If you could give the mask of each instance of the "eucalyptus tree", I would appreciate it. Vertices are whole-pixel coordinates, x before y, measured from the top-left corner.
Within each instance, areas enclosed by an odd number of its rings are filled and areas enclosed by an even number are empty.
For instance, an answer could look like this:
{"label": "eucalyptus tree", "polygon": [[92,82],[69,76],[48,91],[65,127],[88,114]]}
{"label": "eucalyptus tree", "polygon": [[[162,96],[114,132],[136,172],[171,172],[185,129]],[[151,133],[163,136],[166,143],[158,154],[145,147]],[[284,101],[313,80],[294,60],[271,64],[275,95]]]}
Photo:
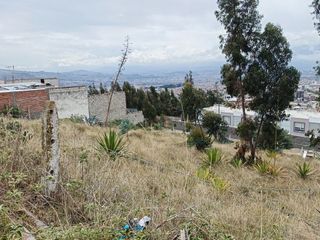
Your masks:
{"label": "eucalyptus tree", "polygon": [[[314,16],[315,22],[314,24],[319,35],[320,35],[320,0],[313,0],[312,5],[311,5],[313,9],[313,12],[312,12]],[[319,62],[317,62],[317,66],[315,67],[316,73],[319,77],[320,75],[320,67]]]}
{"label": "eucalyptus tree", "polygon": [[285,111],[289,107],[290,102],[294,100],[294,94],[298,87],[300,78],[300,74],[297,69],[289,65],[292,58],[292,53],[288,42],[283,33],[281,28],[270,23],[268,23],[259,38],[258,48],[255,59],[248,69],[248,73],[244,80],[244,86],[252,100],[249,107],[257,113],[257,116],[255,120],[257,129],[251,141],[251,160],[255,159],[256,150],[262,127],[265,124],[274,124],[277,130],[277,122],[284,120],[287,117]]}
{"label": "eucalyptus tree", "polygon": [[243,114],[243,120],[246,120],[246,112],[245,99],[247,92],[244,85],[244,80],[246,77],[250,65],[255,56],[256,48],[261,28],[261,18],[262,18],[257,9],[259,2],[258,0],[217,0],[218,7],[218,11],[215,12],[217,18],[223,26],[227,34],[219,36],[222,51],[226,58],[227,63],[221,69],[222,82],[226,85],[228,94],[240,98]]}

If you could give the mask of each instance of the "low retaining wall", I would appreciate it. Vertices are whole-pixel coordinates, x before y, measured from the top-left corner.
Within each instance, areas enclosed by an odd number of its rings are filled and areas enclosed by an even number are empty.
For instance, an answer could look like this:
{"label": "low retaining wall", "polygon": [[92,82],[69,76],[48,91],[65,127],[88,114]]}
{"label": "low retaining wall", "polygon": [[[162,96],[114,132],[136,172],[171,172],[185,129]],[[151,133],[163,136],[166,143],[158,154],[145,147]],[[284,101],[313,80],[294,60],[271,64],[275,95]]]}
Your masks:
{"label": "low retaining wall", "polygon": [[127,113],[126,117],[125,115],[125,119],[126,119],[133,123],[133,124],[137,124],[145,122],[144,121],[144,116],[142,112],[143,111],[139,111],[137,112]]}

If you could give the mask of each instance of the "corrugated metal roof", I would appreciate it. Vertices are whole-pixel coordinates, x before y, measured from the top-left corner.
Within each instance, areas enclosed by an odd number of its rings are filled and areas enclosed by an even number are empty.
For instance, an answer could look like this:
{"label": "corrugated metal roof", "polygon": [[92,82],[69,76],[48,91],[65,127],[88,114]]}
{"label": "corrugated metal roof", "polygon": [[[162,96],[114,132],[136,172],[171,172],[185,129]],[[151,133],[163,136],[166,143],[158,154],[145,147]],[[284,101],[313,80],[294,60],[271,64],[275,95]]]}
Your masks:
{"label": "corrugated metal roof", "polygon": [[0,92],[9,92],[20,91],[29,90],[44,89],[46,86],[47,85],[43,84],[35,82],[31,82],[29,83],[23,83],[5,84],[0,84]]}

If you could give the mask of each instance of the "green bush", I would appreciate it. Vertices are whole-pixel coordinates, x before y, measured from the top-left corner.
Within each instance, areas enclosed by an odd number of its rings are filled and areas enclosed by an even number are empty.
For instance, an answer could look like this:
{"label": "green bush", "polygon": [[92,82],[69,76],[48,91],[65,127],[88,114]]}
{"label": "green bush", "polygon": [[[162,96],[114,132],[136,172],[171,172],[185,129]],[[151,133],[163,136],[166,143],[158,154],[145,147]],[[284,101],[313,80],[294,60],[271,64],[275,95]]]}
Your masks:
{"label": "green bush", "polygon": [[226,134],[228,129],[228,125],[227,124],[222,118],[220,115],[212,112],[206,112],[203,118],[203,127],[206,129],[209,136],[213,136],[217,142],[225,142],[227,141]]}
{"label": "green bush", "polygon": [[274,150],[291,149],[293,146],[291,138],[287,131],[283,129],[278,126],[275,127],[273,124],[266,123],[262,126],[261,133],[258,143],[258,147],[262,149]]}
{"label": "green bush", "polygon": [[212,142],[211,138],[205,133],[201,127],[194,127],[188,137],[188,145],[190,146],[194,146],[198,149],[197,150],[201,151],[211,146]]}
{"label": "green bush", "polygon": [[119,125],[120,132],[121,134],[125,134],[129,132],[131,130],[135,128],[135,125],[128,120],[126,119],[127,120],[122,120],[120,124]]}
{"label": "green bush", "polygon": [[193,126],[194,125],[190,122],[188,120],[185,125],[186,130],[185,128],[186,132],[190,132],[192,130]]}
{"label": "green bush", "polygon": [[153,129],[156,130],[162,130],[163,127],[161,123],[156,123],[153,125]]}
{"label": "green bush", "polygon": [[105,134],[96,141],[98,141],[99,149],[107,154],[113,159],[114,159],[124,151],[124,147],[125,147],[123,140],[123,138],[114,131],[110,129],[109,133],[103,133]]}
{"label": "green bush", "polygon": [[84,123],[85,121],[85,116],[79,115],[74,115],[72,114],[70,118],[70,120],[74,123]]}
{"label": "green bush", "polygon": [[0,112],[1,115],[12,116],[10,117],[17,118],[21,118],[25,116],[25,112],[18,107],[16,106],[8,107],[10,106],[5,106]]}
{"label": "green bush", "polygon": [[249,119],[246,120],[241,122],[238,126],[236,130],[237,135],[241,138],[240,139],[247,141],[251,141],[251,139],[255,136],[257,128],[256,125],[255,121],[249,118]]}

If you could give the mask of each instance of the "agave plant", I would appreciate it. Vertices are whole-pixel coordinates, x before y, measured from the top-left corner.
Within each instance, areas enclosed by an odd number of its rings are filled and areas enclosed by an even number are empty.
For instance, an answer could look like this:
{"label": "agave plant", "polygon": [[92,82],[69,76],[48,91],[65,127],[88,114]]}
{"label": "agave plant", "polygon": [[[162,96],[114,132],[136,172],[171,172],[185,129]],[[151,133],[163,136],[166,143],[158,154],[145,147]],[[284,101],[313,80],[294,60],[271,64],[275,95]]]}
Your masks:
{"label": "agave plant", "polygon": [[260,162],[255,165],[255,169],[261,174],[265,174],[269,173],[270,167],[270,163],[267,161],[262,161]]}
{"label": "agave plant", "polygon": [[314,173],[314,172],[310,164],[311,163],[308,163],[304,162],[304,163],[299,165],[298,163],[297,168],[297,173],[302,179],[306,179]]}
{"label": "agave plant", "polygon": [[234,158],[233,160],[232,158],[231,165],[236,168],[241,168],[244,164],[243,160],[240,158]]}
{"label": "agave plant", "polygon": [[111,129],[108,133],[104,133],[102,137],[98,138],[98,142],[99,150],[104,152],[109,155],[112,159],[115,159],[115,157],[121,154],[124,150],[125,144],[124,146],[123,138],[114,131],[112,130]]}
{"label": "agave plant", "polygon": [[206,158],[203,162],[203,167],[207,168],[211,168],[215,165],[221,162],[223,156],[220,150],[216,148],[212,148],[214,149],[208,149],[206,153]]}

